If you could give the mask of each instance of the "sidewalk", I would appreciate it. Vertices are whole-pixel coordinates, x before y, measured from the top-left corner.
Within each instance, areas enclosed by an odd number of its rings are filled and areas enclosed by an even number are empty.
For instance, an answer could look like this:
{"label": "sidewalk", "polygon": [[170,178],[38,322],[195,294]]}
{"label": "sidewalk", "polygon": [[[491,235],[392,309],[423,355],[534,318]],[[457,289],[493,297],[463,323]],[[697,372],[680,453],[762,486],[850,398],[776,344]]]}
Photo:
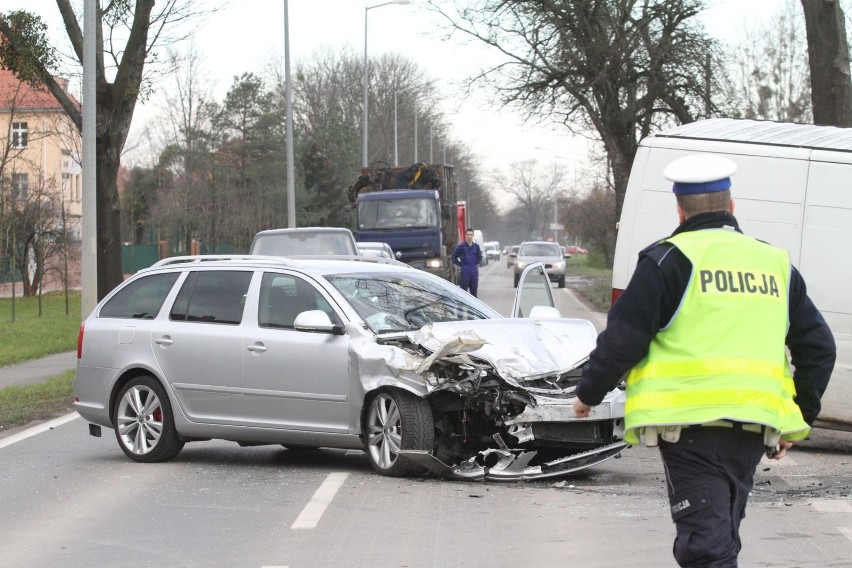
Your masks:
{"label": "sidewalk", "polygon": [[8,366],[0,367],[0,390],[9,386],[20,386],[38,383],[63,373],[68,370],[76,369],[76,351],[69,351],[22,363]]}

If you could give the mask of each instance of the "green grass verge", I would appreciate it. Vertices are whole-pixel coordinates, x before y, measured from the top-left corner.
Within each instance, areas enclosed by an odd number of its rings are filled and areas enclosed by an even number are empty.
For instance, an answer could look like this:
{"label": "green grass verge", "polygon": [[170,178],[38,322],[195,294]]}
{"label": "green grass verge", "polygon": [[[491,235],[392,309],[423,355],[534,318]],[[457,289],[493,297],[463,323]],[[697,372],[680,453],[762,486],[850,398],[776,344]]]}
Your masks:
{"label": "green grass verge", "polygon": [[[574,255],[568,260],[567,273],[569,277],[566,285],[572,289],[597,311],[607,313],[611,305],[611,293],[612,269],[603,267],[603,260],[592,255]],[[578,276],[582,279],[572,279],[571,276]]]}
{"label": "green grass verge", "polygon": [[65,296],[60,293],[50,293],[42,295],[42,315],[39,316],[38,297],[15,298],[15,321],[12,320],[12,298],[0,298],[0,366],[9,365],[75,349],[81,320],[81,296],[79,292],[72,292],[69,296],[69,315],[65,311]]}
{"label": "green grass verge", "polygon": [[12,386],[0,390],[0,432],[37,420],[51,418],[73,411],[73,386],[74,370],[70,370],[61,375],[37,384],[21,386]]}

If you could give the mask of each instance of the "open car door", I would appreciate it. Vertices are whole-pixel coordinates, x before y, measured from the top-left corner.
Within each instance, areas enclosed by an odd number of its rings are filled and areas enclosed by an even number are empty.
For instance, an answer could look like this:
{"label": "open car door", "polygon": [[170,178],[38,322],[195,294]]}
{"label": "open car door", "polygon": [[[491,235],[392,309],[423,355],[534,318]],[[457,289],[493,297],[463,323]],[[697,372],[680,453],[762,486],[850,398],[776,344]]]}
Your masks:
{"label": "open car door", "polygon": [[510,317],[529,317],[558,318],[562,316],[556,307],[550,284],[549,278],[542,263],[537,261],[526,267],[520,277]]}

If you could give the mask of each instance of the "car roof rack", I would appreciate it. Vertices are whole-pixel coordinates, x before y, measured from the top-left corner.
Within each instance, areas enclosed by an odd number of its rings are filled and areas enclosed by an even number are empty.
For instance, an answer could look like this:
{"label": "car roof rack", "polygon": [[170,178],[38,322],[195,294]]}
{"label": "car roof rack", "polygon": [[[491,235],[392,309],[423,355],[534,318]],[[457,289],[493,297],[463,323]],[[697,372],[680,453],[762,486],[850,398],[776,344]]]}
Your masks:
{"label": "car roof rack", "polygon": [[261,255],[244,255],[199,255],[168,257],[160,260],[153,264],[150,268],[179,264],[186,264],[210,262],[238,261],[262,263],[277,264],[287,266],[300,266],[299,262],[292,262],[288,257]]}
{"label": "car roof rack", "polygon": [[159,260],[148,268],[154,268],[182,264],[196,264],[208,262],[243,261],[243,262],[275,264],[287,267],[302,267],[306,266],[299,260],[339,260],[365,262],[401,266],[409,266],[397,260],[381,257],[353,255],[302,255],[280,256],[242,254],[244,255],[199,255],[170,257]]}

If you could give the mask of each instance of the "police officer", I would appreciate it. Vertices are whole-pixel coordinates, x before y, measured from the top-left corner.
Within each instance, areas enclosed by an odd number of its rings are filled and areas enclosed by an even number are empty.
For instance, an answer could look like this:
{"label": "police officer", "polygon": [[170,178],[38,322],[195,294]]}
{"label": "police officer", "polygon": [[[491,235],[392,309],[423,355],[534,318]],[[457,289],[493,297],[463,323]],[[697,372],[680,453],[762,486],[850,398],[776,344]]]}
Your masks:
{"label": "police officer", "polygon": [[[820,409],[820,400],[833,369],[836,348],[830,330],[808,296],[803,278],[790,262],[787,252],[742,234],[735,217],[729,187],[737,165],[721,156],[699,155],[675,159],[663,173],[673,184],[680,224],[671,236],[641,251],[634,276],[609,313],[606,330],[601,334],[577,389],[574,410],[584,417],[627,372],[626,441],[631,444],[658,445],[665,468],[669,501],[677,534],[672,551],[680,567],[736,567],[740,546],[739,529],[757,465],[765,451],[775,459],[782,458],[795,441],[805,438]],[[791,374],[784,345],[789,349],[795,373]]]}
{"label": "police officer", "polygon": [[474,242],[474,231],[471,227],[466,230],[465,241],[457,245],[454,249],[451,256],[453,263],[460,268],[460,272],[458,284],[463,290],[467,290],[470,294],[476,297],[478,288],[478,267],[482,260],[482,253],[478,244]]}

